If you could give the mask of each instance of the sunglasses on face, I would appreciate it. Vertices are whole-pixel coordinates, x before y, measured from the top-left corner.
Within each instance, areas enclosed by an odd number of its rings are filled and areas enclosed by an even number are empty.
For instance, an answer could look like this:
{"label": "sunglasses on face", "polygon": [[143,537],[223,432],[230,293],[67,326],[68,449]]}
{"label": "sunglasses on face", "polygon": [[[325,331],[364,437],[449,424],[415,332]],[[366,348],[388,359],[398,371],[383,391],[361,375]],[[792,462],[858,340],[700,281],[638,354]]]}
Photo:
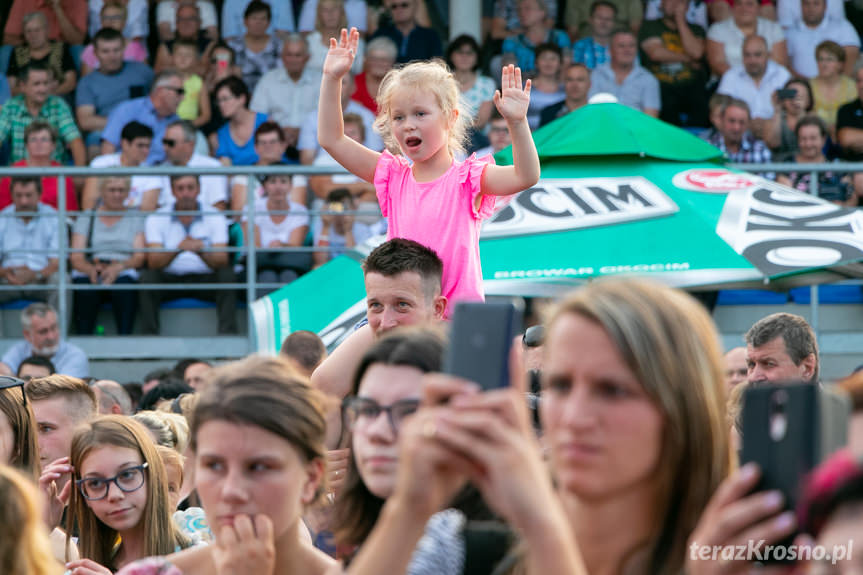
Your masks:
{"label": "sunglasses on face", "polygon": [[410,6],[410,3],[405,2],[403,3],[393,3],[390,5],[390,9],[393,10],[398,9],[402,9],[406,8]]}
{"label": "sunglasses on face", "polygon": [[23,399],[23,404],[25,408],[27,405],[27,397],[24,391],[24,387],[26,383],[26,380],[11,376],[7,376],[3,375],[5,376],[0,376],[0,390],[13,388],[17,387],[21,387],[21,391]]}
{"label": "sunglasses on face", "polygon": [[174,139],[168,138],[163,138],[162,142],[164,147],[170,148],[174,147],[177,143],[178,142]]}
{"label": "sunglasses on face", "polygon": [[162,86],[162,88],[175,92],[178,96],[182,96],[186,94],[184,88],[180,87]]}

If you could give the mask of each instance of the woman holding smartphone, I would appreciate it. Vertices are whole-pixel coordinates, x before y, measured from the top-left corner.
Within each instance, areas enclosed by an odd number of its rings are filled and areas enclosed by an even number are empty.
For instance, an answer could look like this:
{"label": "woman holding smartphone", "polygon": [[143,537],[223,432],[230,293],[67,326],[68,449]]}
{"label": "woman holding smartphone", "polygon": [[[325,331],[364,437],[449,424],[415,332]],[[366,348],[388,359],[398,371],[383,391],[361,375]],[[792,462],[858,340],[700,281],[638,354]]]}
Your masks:
{"label": "woman holding smartphone", "polygon": [[[474,384],[443,375],[427,378],[423,409],[402,430],[399,477],[392,497],[385,503],[381,518],[351,568],[351,575],[402,572],[429,516],[468,479],[476,485],[489,504],[522,538],[494,573],[567,574],[587,573],[668,574],[681,573],[688,557],[689,538],[718,486],[728,475],[732,462],[725,419],[725,401],[719,339],[710,317],[698,303],[685,293],[644,281],[617,279],[593,283],[569,296],[557,308],[546,325],[540,416],[551,475],[534,437],[521,378],[509,389],[479,393]],[[511,373],[524,372],[515,365]]]}

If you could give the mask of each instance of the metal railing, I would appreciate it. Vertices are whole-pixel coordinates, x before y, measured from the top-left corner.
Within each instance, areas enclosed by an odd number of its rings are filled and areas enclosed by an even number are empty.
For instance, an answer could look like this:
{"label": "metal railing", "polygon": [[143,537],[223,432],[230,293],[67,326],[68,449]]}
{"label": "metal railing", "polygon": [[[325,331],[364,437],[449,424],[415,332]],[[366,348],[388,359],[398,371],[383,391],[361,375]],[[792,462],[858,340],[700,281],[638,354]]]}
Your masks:
{"label": "metal railing", "polygon": [[[68,333],[68,293],[80,290],[200,290],[245,289],[247,305],[254,302],[257,288],[279,288],[282,284],[257,283],[256,253],[275,252],[299,252],[332,251],[330,247],[324,248],[308,247],[258,248],[254,242],[256,206],[256,193],[247,193],[245,211],[220,211],[224,216],[247,215],[248,235],[242,247],[229,247],[201,250],[213,252],[242,253],[246,254],[245,281],[233,283],[183,284],[114,284],[109,286],[71,283],[68,276],[69,266],[68,259],[69,253],[92,252],[93,248],[76,249],[69,247],[67,233],[58,233],[58,250],[31,250],[31,253],[49,252],[59,258],[58,285],[0,286],[0,291],[11,291],[23,288],[30,291],[57,291],[60,327],[63,337]],[[348,174],[344,169],[313,166],[283,165],[277,166],[242,166],[195,168],[171,166],[98,168],[82,167],[0,167],[0,178],[16,176],[27,177],[58,176],[58,207],[56,215],[60,232],[65,232],[68,216],[82,215],[88,212],[68,212],[66,208],[66,176],[75,177],[147,176],[214,175],[222,176],[279,174],[290,175],[325,175]],[[809,194],[818,195],[818,174],[825,172],[863,172],[863,163],[844,163],[806,164],[784,163],[754,164],[727,164],[729,168],[758,173],[810,173]],[[818,334],[818,286],[811,286],[811,324]],[[255,332],[252,314],[247,311],[247,353],[255,350]],[[160,253],[177,251],[169,248],[143,248],[135,252]],[[197,215],[207,213],[207,210],[171,212],[180,215]],[[138,217],[146,217],[154,213],[131,210],[122,214],[134,214]],[[309,210],[309,216],[334,213],[326,210]],[[363,215],[365,212],[354,211],[337,213]],[[289,213],[286,211],[274,211],[271,213]]]}
{"label": "metal railing", "polygon": [[[189,290],[201,291],[233,289],[245,289],[247,308],[247,353],[255,350],[254,321],[249,306],[255,299],[257,288],[280,288],[283,284],[257,283],[257,253],[334,251],[334,247],[318,248],[313,246],[272,248],[268,247],[257,248],[254,241],[257,194],[248,189],[245,209],[241,211],[217,211],[224,216],[247,216],[247,233],[242,247],[204,248],[201,252],[242,253],[246,256],[244,281],[231,283],[161,284],[142,283],[111,285],[75,284],[70,282],[68,256],[72,253],[91,253],[96,250],[90,246],[80,249],[70,248],[66,231],[67,222],[70,216],[89,215],[90,211],[68,211],[66,204],[66,177],[167,176],[222,176],[247,175],[251,176],[272,175],[332,175],[349,173],[341,168],[292,165],[273,166],[233,166],[200,168],[175,166],[98,168],[82,167],[35,167],[29,166],[0,168],[0,177],[43,177],[57,176],[57,212],[47,217],[56,217],[58,226],[58,250],[44,249],[28,250],[28,253],[46,253],[58,258],[58,281],[56,285],[37,284],[21,286],[0,285],[0,291],[57,291],[57,304],[61,335],[65,337],[68,333],[69,292],[85,290]],[[143,212],[136,209],[122,212],[100,212],[100,215],[122,215],[145,218],[157,212]],[[332,212],[325,210],[309,210],[309,216],[324,214],[345,215],[366,215],[361,211]],[[135,253],[174,253],[177,249],[163,248],[134,249]],[[197,215],[212,214],[214,210],[160,212],[172,215]],[[266,213],[287,214],[288,210],[273,210]],[[17,217],[24,213],[5,214],[0,217]],[[40,213],[38,217],[46,217],[44,213]]]}

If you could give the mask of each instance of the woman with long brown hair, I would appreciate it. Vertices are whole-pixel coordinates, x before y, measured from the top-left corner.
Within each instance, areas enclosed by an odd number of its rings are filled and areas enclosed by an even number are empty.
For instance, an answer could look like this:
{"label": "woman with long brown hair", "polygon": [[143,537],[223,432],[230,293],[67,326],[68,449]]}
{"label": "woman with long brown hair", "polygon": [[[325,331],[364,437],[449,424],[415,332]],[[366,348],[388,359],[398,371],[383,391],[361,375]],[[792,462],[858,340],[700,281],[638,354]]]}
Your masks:
{"label": "woman with long brown hair", "polygon": [[108,574],[136,560],[153,555],[165,555],[190,544],[186,538],[179,533],[172,522],[166,470],[150,436],[141,424],[127,417],[110,415],[99,417],[77,430],[72,441],[70,462],[74,470],[72,491],[67,519],[67,534],[77,532],[81,559],[67,564],[72,574]]}

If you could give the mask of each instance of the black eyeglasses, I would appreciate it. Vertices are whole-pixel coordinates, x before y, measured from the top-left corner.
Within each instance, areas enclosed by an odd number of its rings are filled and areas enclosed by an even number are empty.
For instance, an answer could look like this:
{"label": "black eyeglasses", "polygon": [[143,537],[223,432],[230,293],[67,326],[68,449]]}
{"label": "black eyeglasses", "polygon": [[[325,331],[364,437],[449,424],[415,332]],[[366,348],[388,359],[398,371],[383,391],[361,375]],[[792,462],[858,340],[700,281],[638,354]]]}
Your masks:
{"label": "black eyeglasses", "polygon": [[397,435],[400,427],[404,420],[418,410],[421,402],[417,399],[407,399],[398,401],[388,406],[383,406],[371,399],[354,396],[345,397],[342,405],[343,417],[345,424],[349,431],[361,430],[367,427],[377,420],[381,413],[386,412],[393,434]]}
{"label": "black eyeglasses", "polygon": [[92,477],[86,477],[75,482],[84,498],[91,501],[104,499],[108,495],[110,484],[113,483],[122,491],[126,493],[134,492],[142,487],[144,483],[145,475],[144,471],[148,466],[148,462],[143,464],[123,469],[116,476],[108,478]]}
{"label": "black eyeglasses", "polygon": [[175,146],[177,142],[175,139],[167,138],[163,138],[162,142],[164,147],[173,147]]}
{"label": "black eyeglasses", "polygon": [[390,5],[390,9],[393,10],[395,9],[406,8],[410,6],[410,3],[405,2],[403,3],[393,3]]}
{"label": "black eyeglasses", "polygon": [[185,89],[181,87],[163,86],[161,86],[161,87],[175,92],[178,96],[182,96],[185,95]]}
{"label": "black eyeglasses", "polygon": [[2,375],[0,378],[0,390],[4,389],[8,389],[16,387],[21,387],[21,391],[23,399],[23,404],[25,408],[27,405],[27,397],[24,388],[26,380],[11,376]]}

